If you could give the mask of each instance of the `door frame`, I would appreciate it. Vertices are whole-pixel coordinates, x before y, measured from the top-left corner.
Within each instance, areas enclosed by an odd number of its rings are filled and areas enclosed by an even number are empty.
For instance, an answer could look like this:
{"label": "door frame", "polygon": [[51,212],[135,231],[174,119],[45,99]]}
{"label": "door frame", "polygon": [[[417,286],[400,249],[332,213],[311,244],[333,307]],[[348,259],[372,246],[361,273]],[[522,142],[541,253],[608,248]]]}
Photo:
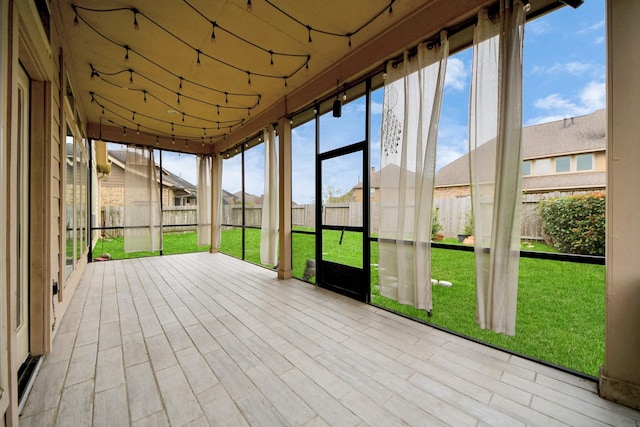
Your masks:
{"label": "door frame", "polygon": [[[316,176],[315,231],[316,285],[364,302],[369,303],[371,299],[371,265],[370,220],[370,197],[369,192],[370,182],[370,150],[371,128],[371,78],[366,80],[365,99],[365,139],[327,152],[320,153],[320,106],[315,107]],[[362,152],[362,175],[363,191],[362,198],[363,210],[362,227],[337,227],[349,231],[362,232],[362,269],[322,260],[322,231],[329,229],[336,229],[334,227],[322,225],[322,162],[357,152]],[[349,282],[356,281],[355,287],[347,287],[338,282]]]}
{"label": "door frame", "polygon": [[22,364],[28,357],[30,353],[30,273],[31,221],[30,202],[29,198],[31,186],[30,172],[31,120],[31,80],[25,68],[19,65],[18,70],[17,88],[18,106],[16,157],[16,233],[16,269],[17,273],[16,296],[16,348],[18,364]]}

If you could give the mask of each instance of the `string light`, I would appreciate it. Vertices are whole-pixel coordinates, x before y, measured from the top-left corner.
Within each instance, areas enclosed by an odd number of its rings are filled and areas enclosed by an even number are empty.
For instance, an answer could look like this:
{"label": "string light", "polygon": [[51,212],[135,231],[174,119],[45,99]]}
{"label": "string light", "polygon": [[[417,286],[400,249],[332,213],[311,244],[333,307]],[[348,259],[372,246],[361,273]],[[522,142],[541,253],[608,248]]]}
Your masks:
{"label": "string light", "polygon": [[126,136],[127,132],[126,134],[126,127],[123,127],[123,136]]}
{"label": "string light", "polygon": [[[201,63],[200,56],[204,56],[218,63],[241,72],[246,72],[246,70],[236,65],[206,53],[192,45],[168,29],[168,27],[157,22],[139,10],[135,9],[137,14],[145,18],[159,29],[187,47],[197,52],[197,65]],[[78,14],[78,16],[89,28],[109,42],[124,47],[127,51],[124,60],[128,60],[128,50],[132,50],[138,55],[143,56],[140,52],[136,51],[128,46],[119,43],[104,34],[88,22],[82,15]],[[288,74],[292,76],[304,68],[310,56],[306,54],[285,53],[274,51],[274,55],[279,55],[304,59],[303,63]],[[126,10],[133,11],[133,8],[122,8],[100,9],[89,8],[73,5],[76,14],[78,10],[89,12],[102,13],[109,13]],[[269,50],[258,45],[216,24],[216,28],[222,30],[236,38],[268,54]],[[281,76],[273,74],[263,73],[255,71],[249,71],[254,75],[267,78],[280,78]],[[190,4],[187,0],[182,0],[189,6],[209,22],[212,22],[196,8]],[[148,58],[144,58],[152,62]]]}
{"label": "string light", "polygon": [[251,0],[247,0],[247,4],[246,8],[248,12],[252,12],[253,11],[252,4]]}
{"label": "string light", "polygon": [[211,42],[213,43],[217,42],[216,41],[215,29],[217,25],[215,21],[210,21],[212,25]]}
{"label": "string light", "polygon": [[123,47],[125,48],[125,52],[124,61],[127,62],[128,62],[129,58],[129,47],[130,46],[126,45]]}
{"label": "string light", "polygon": [[390,18],[393,16],[393,10],[392,5],[396,0],[389,0],[389,3],[381,9],[365,22],[354,30],[344,33],[323,29],[314,28],[309,24],[302,21],[275,4],[270,0],[264,0],[265,3],[275,9],[282,14],[299,25],[308,30],[308,43],[311,44],[312,40],[311,31],[330,36],[346,38],[349,42],[349,46],[351,46],[351,37],[358,33],[368,26],[386,11],[388,12]]}
{"label": "string light", "polygon": [[[90,92],[90,96],[94,101],[102,110],[102,114],[104,115],[106,111],[118,117],[124,121],[129,122],[135,125],[136,123],[128,117],[133,117],[133,111],[125,107],[94,92]],[[148,115],[139,112],[135,112],[135,118],[141,117],[171,126],[171,131],[175,133],[175,128],[179,126],[186,129],[196,130],[202,129],[206,132],[207,127],[183,124],[177,124]],[[209,122],[215,124],[215,128],[220,131],[220,124],[223,123],[232,129],[240,125],[244,122],[244,119],[240,119],[221,121],[213,121],[208,119],[191,116],[198,120]],[[113,105],[119,109],[129,113],[132,116],[126,116],[115,111],[114,109],[106,108],[101,100]],[[212,126],[207,129],[214,129],[214,127]],[[217,134],[216,138],[222,136]],[[148,127],[147,127],[149,130],[154,130]],[[160,131],[156,131],[159,133],[164,133]]]}
{"label": "string light", "polygon": [[[261,95],[253,95],[237,94],[226,92],[219,92],[225,94],[225,105],[215,104],[202,99],[190,96],[174,91],[169,87],[162,84],[144,75],[138,73],[138,76],[162,88],[175,94],[179,103],[181,103],[183,97],[205,105],[216,106],[218,110],[218,114],[220,114],[219,110],[222,108],[229,110],[245,110],[248,108],[255,109],[259,104],[260,106]],[[105,78],[105,76],[116,76],[123,73],[137,73],[132,69],[125,69],[114,72],[107,72],[97,69],[91,65],[92,75],[97,76],[105,82],[117,87],[121,87],[121,85],[117,83]],[[242,97],[253,97],[257,100],[251,105],[229,104],[229,96]],[[141,89],[129,88],[129,90],[139,91],[143,93],[144,101],[145,103],[147,99],[147,94],[151,96],[169,107],[176,109],[169,104],[145,89]]]}
{"label": "string light", "polygon": [[133,70],[131,69],[128,70],[130,74],[129,84],[132,85],[133,85],[134,81],[133,80]]}
{"label": "string light", "polygon": [[136,129],[137,135],[140,135],[140,126],[138,123],[137,127],[137,131]]}

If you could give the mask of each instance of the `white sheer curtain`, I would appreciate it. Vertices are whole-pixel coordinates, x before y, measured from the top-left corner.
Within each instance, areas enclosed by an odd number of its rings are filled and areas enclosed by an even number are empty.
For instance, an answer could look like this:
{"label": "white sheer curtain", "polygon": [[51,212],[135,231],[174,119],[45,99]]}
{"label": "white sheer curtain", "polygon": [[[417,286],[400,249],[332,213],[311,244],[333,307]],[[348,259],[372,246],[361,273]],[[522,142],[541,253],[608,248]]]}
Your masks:
{"label": "white sheer curtain", "polygon": [[264,194],[263,199],[260,250],[261,263],[268,265],[276,265],[278,261],[278,226],[279,222],[278,213],[278,160],[277,156],[275,130],[271,124],[264,132],[264,146],[265,150],[264,161],[265,161],[264,168],[265,175],[264,182]]}
{"label": "white sheer curtain", "polygon": [[522,173],[521,139],[522,125],[522,58],[524,22],[524,12],[521,0],[502,0],[499,19],[494,24],[490,21],[486,9],[480,12],[474,36],[473,62],[470,113],[470,132],[469,141],[472,203],[474,218],[477,300],[476,320],[481,328],[509,335],[515,334],[520,238],[520,216]]}
{"label": "white sheer curtain", "polygon": [[448,39],[443,31],[440,45],[432,46],[421,44],[413,58],[405,51],[403,63],[389,63],[385,80],[381,162],[381,210],[379,243],[380,293],[384,296],[429,312],[432,308],[431,285],[431,253],[430,249],[437,132],[440,115],[448,51]]}
{"label": "white sheer curtain", "polygon": [[125,167],[124,206],[124,248],[124,252],[156,251],[162,248],[160,191],[154,156],[153,149],[128,146]]}
{"label": "white sheer curtain", "polygon": [[198,178],[197,187],[197,204],[196,208],[198,245],[209,245],[211,241],[211,157],[203,155],[197,155],[197,174]]}
{"label": "white sheer curtain", "polygon": [[212,170],[211,174],[212,178],[211,207],[211,252],[216,252],[220,249],[222,223],[223,217],[223,199],[222,180],[223,160],[222,155],[218,154],[213,156],[212,161]]}

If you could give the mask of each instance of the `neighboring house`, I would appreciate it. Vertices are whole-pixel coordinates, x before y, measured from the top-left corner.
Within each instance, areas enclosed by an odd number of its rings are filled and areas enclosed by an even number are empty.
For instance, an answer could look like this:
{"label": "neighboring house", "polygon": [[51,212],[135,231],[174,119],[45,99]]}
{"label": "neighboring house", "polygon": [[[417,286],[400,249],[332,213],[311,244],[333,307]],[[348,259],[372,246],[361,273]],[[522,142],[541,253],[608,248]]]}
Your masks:
{"label": "neighboring house", "polygon": [[[544,193],[558,191],[568,192],[579,191],[602,191],[606,189],[606,111],[602,109],[590,114],[537,125],[523,127],[523,192],[528,193]],[[435,185],[435,199],[470,196],[469,183],[469,156],[466,154],[445,166],[436,174]]]}
{"label": "neighboring house", "polygon": [[[247,205],[262,205],[263,203],[264,195],[258,196],[248,193],[244,193],[244,203]],[[238,201],[235,203],[242,203],[242,198],[243,194],[241,190],[233,194],[234,198]]]}
{"label": "neighboring house", "polygon": [[[108,150],[108,156],[111,166],[111,172],[107,175],[103,175],[99,180],[99,206],[124,206],[124,181],[126,165],[126,150]],[[197,186],[187,181],[167,170],[162,168],[162,203],[163,207],[176,206],[195,206],[197,203]],[[157,164],[156,169],[160,169]]]}
{"label": "neighboring house", "polygon": [[[375,167],[371,167],[370,172],[369,185],[370,189],[369,192],[370,202],[374,203],[380,201],[380,171],[376,171]],[[361,181],[352,189],[355,199],[355,201],[361,203],[363,200],[363,182]]]}

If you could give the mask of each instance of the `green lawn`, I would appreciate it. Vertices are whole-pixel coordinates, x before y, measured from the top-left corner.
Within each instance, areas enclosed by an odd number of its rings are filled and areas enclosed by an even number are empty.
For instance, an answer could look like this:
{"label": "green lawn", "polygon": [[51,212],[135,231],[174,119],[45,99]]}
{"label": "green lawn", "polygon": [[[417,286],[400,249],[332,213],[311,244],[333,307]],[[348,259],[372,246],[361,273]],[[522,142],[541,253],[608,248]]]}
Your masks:
{"label": "green lawn", "polygon": [[[163,254],[167,255],[197,252],[204,252],[209,250],[210,246],[197,246],[197,235],[194,231],[190,233],[165,233],[163,236]],[[122,237],[113,238],[99,239],[94,248],[92,255],[94,260],[105,253],[110,255],[112,259],[126,259],[152,256],[156,256],[160,254],[158,251],[154,252],[142,252],[124,253],[124,238]]]}
{"label": "green lawn", "polygon": [[[473,252],[465,252],[434,248],[432,252],[432,278],[453,282],[453,286],[449,288],[437,286],[433,287],[433,306],[432,317],[428,317],[426,312],[402,305],[379,295],[378,286],[378,251],[377,242],[371,242],[372,303],[422,320],[488,343],[587,374],[597,376],[604,359],[604,330],[605,274],[604,266],[524,258],[520,259],[516,336],[511,337],[480,329],[475,322],[475,264]],[[301,278],[307,258],[313,258],[315,239],[313,235],[293,234],[293,269],[295,277]],[[524,243],[522,250],[555,252],[555,250],[541,243]],[[326,245],[332,241],[336,247],[340,232],[336,231],[332,237],[324,236],[325,250],[330,256],[337,249]],[[342,262],[353,265],[356,261],[345,257]],[[459,244],[456,239],[446,239],[443,243]],[[355,249],[349,256],[357,258],[359,253]]]}
{"label": "green lawn", "polygon": [[[401,305],[378,294],[378,242],[371,242],[372,303],[512,351],[591,375],[597,376],[604,359],[605,266],[521,258],[520,263],[516,336],[510,337],[479,329],[475,322],[475,298],[474,253],[434,248],[432,252],[432,278],[453,282],[451,288],[433,287],[433,317],[428,317],[426,312]],[[323,234],[324,258],[352,265],[361,265],[359,252],[361,237],[356,233],[345,233],[340,244],[340,231],[327,231]],[[302,279],[307,261],[315,258],[315,235],[294,233],[292,239],[294,277]],[[164,236],[164,254],[173,254],[208,250],[208,246],[197,247],[196,233],[168,234]],[[221,252],[240,258],[242,253],[242,229],[234,228],[222,232]],[[121,238],[97,243],[93,253],[94,258],[105,252],[111,253],[113,259],[155,255],[150,253],[123,254]],[[259,264],[260,229],[245,229],[245,260]],[[533,248],[523,245],[523,250],[553,250],[540,243],[535,243]],[[453,239],[444,243],[458,243]]]}

